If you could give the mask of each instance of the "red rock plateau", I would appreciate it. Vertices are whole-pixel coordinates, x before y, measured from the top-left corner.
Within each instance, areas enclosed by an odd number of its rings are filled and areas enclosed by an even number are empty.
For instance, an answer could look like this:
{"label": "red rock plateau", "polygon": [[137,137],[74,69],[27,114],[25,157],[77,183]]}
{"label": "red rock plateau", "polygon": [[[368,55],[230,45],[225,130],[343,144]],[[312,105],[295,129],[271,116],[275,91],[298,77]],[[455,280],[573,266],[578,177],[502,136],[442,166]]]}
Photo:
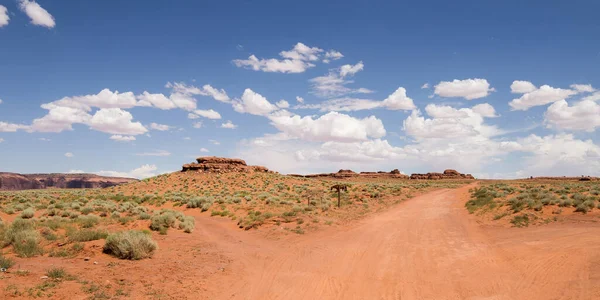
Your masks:
{"label": "red rock plateau", "polygon": [[409,179],[422,179],[431,180],[452,179],[476,179],[470,174],[463,174],[458,172],[458,171],[450,169],[446,169],[443,173],[438,173],[416,174],[412,174]]}
{"label": "red rock plateau", "polygon": [[132,178],[110,177],[100,176],[92,174],[20,174],[16,173],[0,172],[0,190],[17,190],[34,189],[57,188],[104,188],[138,180]]}
{"label": "red rock plateau", "polygon": [[391,178],[406,179],[410,178],[407,175],[403,174],[397,169],[393,170],[390,172],[378,171],[380,172],[363,172],[357,173],[351,170],[346,169],[342,169],[335,173],[330,173],[314,174],[306,175],[290,174],[290,176],[298,177],[313,178],[324,177],[328,177],[340,179],[345,178],[357,178],[355,177],[364,178]]}
{"label": "red rock plateau", "polygon": [[290,174],[290,176],[311,178],[326,177],[339,179],[348,178],[386,178],[409,179],[439,180],[444,179],[476,179],[470,174],[462,174],[454,170],[449,169],[444,171],[444,173],[413,174],[410,176],[403,174],[397,169],[387,172],[382,171],[376,172],[363,172],[357,173],[351,170],[342,169],[335,173],[327,173],[306,175]]}
{"label": "red rock plateau", "polygon": [[235,158],[227,158],[217,157],[211,156],[213,157],[197,157],[197,163],[184,164],[182,167],[182,172],[195,171],[199,172],[216,173],[241,172],[251,172],[274,173],[263,166],[248,166],[244,160]]}

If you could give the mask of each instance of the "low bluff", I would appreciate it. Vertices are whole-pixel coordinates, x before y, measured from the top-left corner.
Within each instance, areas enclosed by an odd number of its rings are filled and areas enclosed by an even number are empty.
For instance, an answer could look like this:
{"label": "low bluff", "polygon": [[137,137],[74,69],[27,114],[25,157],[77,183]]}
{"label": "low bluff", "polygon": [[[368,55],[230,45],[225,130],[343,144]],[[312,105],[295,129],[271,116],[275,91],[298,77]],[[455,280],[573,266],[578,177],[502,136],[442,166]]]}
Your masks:
{"label": "low bluff", "polygon": [[363,172],[357,173],[351,170],[341,169],[336,173],[332,173],[314,174],[306,175],[290,174],[290,176],[298,177],[313,178],[321,177],[344,178],[358,177],[367,178],[391,178],[406,179],[410,178],[407,175],[403,174],[397,169],[395,169],[389,172],[380,171],[378,172]]}
{"label": "low bluff", "polygon": [[235,158],[227,158],[217,157],[211,156],[213,157],[197,157],[197,163],[184,164],[182,167],[182,172],[187,172],[191,171],[213,173],[245,172],[275,173],[262,166],[248,166],[244,160]]}
{"label": "low bluff", "polygon": [[16,190],[35,189],[58,188],[102,188],[109,187],[134,181],[138,180],[131,178],[110,177],[100,176],[92,174],[20,174],[16,173],[0,172],[0,190]]}
{"label": "low bluff", "polygon": [[412,174],[409,178],[414,180],[417,179],[431,180],[454,179],[476,179],[470,174],[463,174],[458,172],[458,171],[450,169],[446,169],[443,173],[436,173],[416,174]]}

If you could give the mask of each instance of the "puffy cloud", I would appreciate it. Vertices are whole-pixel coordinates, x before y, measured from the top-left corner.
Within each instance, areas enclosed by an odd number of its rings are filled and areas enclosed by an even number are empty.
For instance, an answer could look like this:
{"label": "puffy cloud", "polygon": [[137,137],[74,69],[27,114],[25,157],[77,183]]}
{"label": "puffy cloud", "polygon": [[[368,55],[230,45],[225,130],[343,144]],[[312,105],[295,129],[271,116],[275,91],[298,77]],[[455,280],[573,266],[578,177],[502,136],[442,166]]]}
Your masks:
{"label": "puffy cloud", "polygon": [[406,93],[406,89],[400,86],[396,91],[389,96],[383,101],[382,106],[388,109],[393,110],[411,110],[416,108],[411,98],[407,97]]}
{"label": "puffy cloud", "polygon": [[[577,91],[568,89],[553,88],[552,86],[544,85],[539,88],[529,92],[524,93],[520,98],[513,99],[509,104],[513,110],[521,110],[525,111],[532,107],[544,105],[568,98],[573,95],[577,94]],[[527,89],[521,89],[522,91]]]}
{"label": "puffy cloud", "polygon": [[91,120],[92,116],[83,109],[77,108],[58,106],[51,103],[42,105],[43,108],[48,109],[48,113],[44,117],[33,120],[30,131],[41,132],[61,132],[65,130],[73,130],[72,125],[76,123],[86,124]]}
{"label": "puffy cloud", "polygon": [[566,100],[559,100],[548,107],[548,108],[545,114],[545,121],[547,127],[565,130],[571,130],[576,131],[578,130],[592,132],[597,128],[600,127],[600,105],[594,101],[584,100],[578,102],[571,106],[569,104]]}
{"label": "puffy cloud", "polygon": [[156,172],[157,168],[156,165],[145,164],[140,167],[127,172],[109,171],[104,171],[92,172],[96,174],[103,176],[119,177],[136,178],[141,179],[156,176]]}
{"label": "puffy cloud", "polygon": [[70,152],[68,152],[64,154],[65,157],[70,158],[74,157],[74,154]]}
{"label": "puffy cloud", "polygon": [[296,101],[299,103],[303,104],[304,102],[304,98],[299,96],[296,96]]}
{"label": "puffy cloud", "polygon": [[162,131],[167,131],[172,128],[170,127],[172,126],[162,124],[152,123],[150,124],[150,128],[155,130]]}
{"label": "puffy cloud", "polygon": [[152,152],[136,153],[137,156],[170,156],[171,154],[171,153],[165,150],[159,150]]}
{"label": "puffy cloud", "polygon": [[95,113],[89,122],[90,128],[99,131],[113,134],[132,135],[145,134],[148,130],[139,122],[132,122],[133,116],[129,112],[116,108],[110,108],[108,109],[100,109]]}
{"label": "puffy cloud", "polygon": [[137,139],[133,136],[129,136],[117,135],[113,135],[109,138],[112,140],[120,142],[129,142],[134,141]]}
{"label": "puffy cloud", "polygon": [[221,128],[232,129],[234,129],[238,127],[238,126],[234,124],[230,121],[225,122],[227,123],[222,123],[221,126]]}
{"label": "puffy cloud", "polygon": [[594,88],[589,84],[571,84],[570,87],[580,93],[589,93],[594,92],[597,90]]}
{"label": "puffy cloud", "polygon": [[210,96],[216,100],[222,102],[229,103],[230,99],[225,90],[221,89],[217,89],[209,85],[205,85],[201,88],[186,84],[182,82],[166,82],[168,83],[164,86],[173,90],[169,98],[176,106],[185,110],[191,111],[196,109],[196,99],[193,97],[197,95],[206,96]]}
{"label": "puffy cloud", "polygon": [[282,99],[283,100],[278,101],[276,104],[277,107],[282,108],[289,108],[290,106],[290,105],[287,101]]}
{"label": "puffy cloud", "polygon": [[386,132],[382,122],[374,116],[372,116],[362,119],[353,118],[353,117],[335,112],[331,112],[315,119],[310,116],[301,117],[297,115],[291,116],[279,115],[281,116],[270,116],[271,124],[290,137],[297,138],[309,141],[329,141],[348,142],[363,141],[372,138],[379,138],[385,136]]}
{"label": "puffy cloud", "polygon": [[209,150],[205,148],[201,148],[200,151],[200,152],[207,153],[209,152]]}
{"label": "puffy cloud", "polygon": [[428,89],[430,87],[429,83],[424,83],[421,87],[421,89]]}
{"label": "puffy cloud", "polygon": [[581,140],[577,139],[571,134],[564,134],[552,135],[541,137],[533,134],[527,137],[516,140],[522,147],[521,151],[532,153],[532,155],[526,158],[526,171],[528,176],[564,176],[597,175],[600,168],[600,162],[597,158],[600,151],[600,146],[596,145],[592,140]]}
{"label": "puffy cloud", "polygon": [[31,19],[31,23],[35,25],[43,26],[49,28],[55,27],[55,21],[53,16],[47,11],[34,1],[28,0],[19,0],[20,4],[19,6],[22,11],[26,13],[27,16]]}
{"label": "puffy cloud", "polygon": [[26,125],[16,124],[11,123],[3,122],[0,121],[0,132],[15,132],[18,130],[26,130],[30,129],[30,127]]}
{"label": "puffy cloud", "polygon": [[[7,8],[5,6],[1,5],[0,6],[0,28],[9,24],[10,17],[9,17]],[[1,99],[0,102],[1,104]]]}
{"label": "puffy cloud", "polygon": [[138,101],[138,106],[152,106],[158,108],[162,110],[168,110],[173,109],[177,107],[174,102],[162,94],[151,94],[145,91],[140,95],[137,96]]}
{"label": "puffy cloud", "polygon": [[203,125],[204,124],[200,121],[196,122],[194,122],[192,126],[194,126],[192,127],[198,129],[201,128]]}
{"label": "puffy cloud", "polygon": [[197,115],[192,113],[188,113],[188,119],[197,119],[201,117]]}
{"label": "puffy cloud", "polygon": [[341,77],[345,77],[349,75],[351,76],[364,69],[364,65],[362,61],[361,61],[354,65],[349,65],[351,64],[344,65],[340,67],[340,71],[339,73]]}
{"label": "puffy cloud", "polygon": [[310,61],[315,61],[319,59],[319,54],[324,51],[316,47],[309,47],[302,43],[297,43],[292,50],[288,51],[284,51],[280,52],[280,56],[284,58],[295,60]]}
{"label": "puffy cloud", "polygon": [[240,113],[247,113],[255,115],[260,115],[265,116],[278,109],[275,105],[271,104],[266,98],[248,88],[244,92],[242,96],[238,101],[234,101],[233,106],[234,110]]}
{"label": "puffy cloud", "polygon": [[65,97],[61,99],[44,105],[46,106],[50,105],[74,108],[90,111],[91,107],[106,108],[131,108],[136,106],[137,104],[136,98],[132,92],[119,93],[118,91],[113,92],[109,89],[104,89],[97,94],[79,96]]}
{"label": "puffy cloud", "polygon": [[191,111],[195,110],[197,106],[196,99],[189,95],[180,93],[174,93],[170,95],[170,99],[175,105],[177,107],[187,111]]}
{"label": "puffy cloud", "polygon": [[520,94],[529,93],[534,91],[538,88],[530,82],[528,81],[524,81],[514,80],[510,87],[511,88],[511,92],[514,93]]}
{"label": "puffy cloud", "polygon": [[474,112],[484,117],[491,118],[498,117],[494,108],[494,107],[487,103],[482,103],[484,104],[479,104],[472,107],[473,112]]}
{"label": "puffy cloud", "polygon": [[456,79],[450,82],[444,81],[438,83],[435,87],[434,94],[443,97],[461,97],[470,100],[482,98],[488,96],[490,92],[496,91],[495,89],[490,87],[490,85],[486,79],[474,78],[476,79],[472,79],[458,80]]}
{"label": "puffy cloud", "polygon": [[349,143],[343,143],[330,141],[323,144],[318,149],[300,150],[295,152],[295,158],[301,161],[306,160],[321,160],[332,161],[355,162],[371,162],[375,160],[381,161],[386,160],[407,157],[402,148],[394,147],[389,144],[387,140],[375,139],[369,141]]}
{"label": "puffy cloud", "polygon": [[344,56],[342,53],[335,50],[330,50],[326,52],[325,57],[323,60],[324,63],[328,63],[333,60],[337,60],[343,58]]}
{"label": "puffy cloud", "polygon": [[[449,106],[440,106],[433,104],[428,104],[425,109],[428,115],[432,117],[431,119],[424,118],[418,110],[414,110],[410,116],[403,122],[403,127],[406,133],[416,139],[421,140],[433,138],[444,139],[452,139],[481,136],[486,138],[501,133],[496,127],[484,124],[484,117],[489,117],[489,112],[491,106],[484,109],[481,107],[470,109],[468,108],[456,109]],[[480,114],[483,109],[487,116]]]}
{"label": "puffy cloud", "polygon": [[209,85],[204,85],[202,89],[203,92],[205,96],[210,96],[214,98],[214,99],[218,101],[227,103],[231,101],[224,89],[217,89]]}
{"label": "puffy cloud", "polygon": [[301,73],[306,71],[307,69],[315,66],[312,62],[318,60],[320,54],[324,50],[314,47],[309,47],[302,43],[297,43],[292,50],[280,52],[280,56],[285,58],[281,60],[273,58],[269,59],[260,59],[253,55],[249,56],[247,60],[239,59],[233,60],[233,63],[238,67],[242,67],[254,70],[255,71],[272,72],[289,73]]}

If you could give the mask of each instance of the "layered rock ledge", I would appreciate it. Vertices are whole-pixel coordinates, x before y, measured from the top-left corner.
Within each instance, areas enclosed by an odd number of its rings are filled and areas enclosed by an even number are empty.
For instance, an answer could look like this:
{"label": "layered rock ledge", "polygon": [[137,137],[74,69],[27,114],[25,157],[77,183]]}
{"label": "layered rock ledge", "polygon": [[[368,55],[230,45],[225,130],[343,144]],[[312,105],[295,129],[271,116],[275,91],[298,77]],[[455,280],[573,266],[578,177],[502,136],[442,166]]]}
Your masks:
{"label": "layered rock ledge", "polygon": [[244,160],[235,158],[227,158],[211,156],[209,157],[199,157],[196,159],[197,163],[184,164],[182,167],[182,172],[187,172],[191,171],[213,173],[245,172],[252,172],[273,173],[265,167],[261,166],[248,166]]}
{"label": "layered rock ledge", "polygon": [[411,174],[410,179],[435,180],[448,179],[476,179],[470,174],[463,174],[455,170],[451,169],[447,169],[442,173],[435,173],[435,172],[423,174]]}

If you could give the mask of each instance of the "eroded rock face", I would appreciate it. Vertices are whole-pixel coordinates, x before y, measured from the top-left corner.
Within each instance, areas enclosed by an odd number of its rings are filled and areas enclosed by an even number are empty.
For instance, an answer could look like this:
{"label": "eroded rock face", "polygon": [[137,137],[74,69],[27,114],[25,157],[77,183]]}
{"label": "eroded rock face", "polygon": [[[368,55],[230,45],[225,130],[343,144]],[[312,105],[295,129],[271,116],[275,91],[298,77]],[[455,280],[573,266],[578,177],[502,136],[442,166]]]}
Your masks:
{"label": "eroded rock face", "polygon": [[57,188],[101,188],[113,186],[138,180],[131,178],[108,177],[91,174],[28,174],[6,173],[0,173],[0,190],[15,190],[34,189]]}
{"label": "eroded rock face", "polygon": [[182,167],[183,172],[193,171],[202,172],[216,173],[239,172],[262,172],[266,173],[271,172],[266,167],[260,166],[248,166],[245,161],[241,159],[217,157],[212,156],[210,157],[197,157],[197,163],[184,164]]}
{"label": "eroded rock face", "polygon": [[453,179],[476,179],[470,174],[463,174],[458,172],[458,171],[450,169],[446,169],[443,173],[430,172],[432,173],[421,174],[415,173],[416,174],[411,174],[410,179],[430,180]]}
{"label": "eroded rock face", "polygon": [[305,175],[301,175],[293,174],[290,176],[311,178],[320,177],[331,177],[340,179],[347,178],[359,177],[370,178],[393,178],[408,179],[408,176],[400,173],[399,169],[395,169],[390,172],[381,171],[375,172],[363,172],[357,173],[351,170],[346,169],[342,169],[335,173],[328,173]]}

